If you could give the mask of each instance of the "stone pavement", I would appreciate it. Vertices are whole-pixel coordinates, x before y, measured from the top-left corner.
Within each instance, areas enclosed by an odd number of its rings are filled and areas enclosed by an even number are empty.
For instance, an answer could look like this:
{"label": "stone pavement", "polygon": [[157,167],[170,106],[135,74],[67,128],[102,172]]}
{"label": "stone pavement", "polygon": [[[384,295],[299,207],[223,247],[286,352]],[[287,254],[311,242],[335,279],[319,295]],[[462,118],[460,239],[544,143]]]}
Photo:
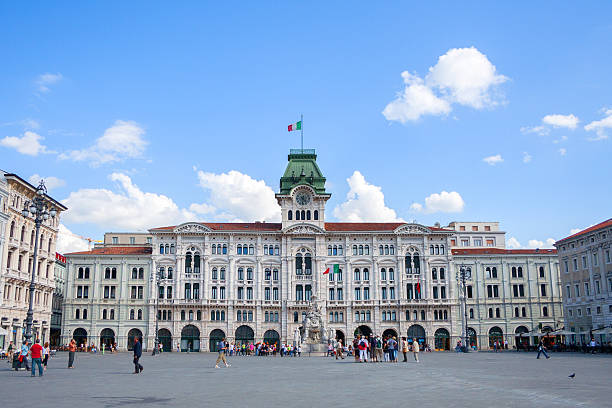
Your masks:
{"label": "stone pavement", "polygon": [[[277,358],[269,357],[230,357],[231,368],[213,369],[216,354],[202,353],[165,353],[155,358],[147,354],[140,360],[145,369],[141,375],[133,375],[132,355],[125,353],[104,356],[78,353],[74,370],[67,369],[67,353],[61,353],[51,359],[44,377],[31,378],[30,373],[10,371],[5,361],[0,361],[0,399],[2,407],[189,407],[320,407],[480,407],[611,407],[612,356],[567,353],[552,354],[552,358],[536,360],[536,354],[509,352],[499,353],[479,352],[466,355],[451,353],[420,353],[422,363],[355,364],[352,358],[337,362],[331,358],[315,357]],[[567,378],[575,371],[575,379]]]}

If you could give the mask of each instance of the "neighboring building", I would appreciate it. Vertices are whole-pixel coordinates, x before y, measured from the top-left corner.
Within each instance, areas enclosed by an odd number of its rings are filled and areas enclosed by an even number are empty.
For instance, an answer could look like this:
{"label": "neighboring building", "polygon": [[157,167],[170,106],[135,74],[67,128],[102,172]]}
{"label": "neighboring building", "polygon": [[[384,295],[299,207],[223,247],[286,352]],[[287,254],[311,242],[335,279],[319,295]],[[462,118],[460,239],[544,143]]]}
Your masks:
{"label": "neighboring building", "polygon": [[64,301],[64,296],[67,278],[66,273],[66,257],[56,252],[55,256],[54,275],[55,286],[52,299],[52,311],[50,331],[50,345],[54,347],[60,346],[62,344],[60,340],[61,338],[62,309]]}
{"label": "neighboring building", "polygon": [[536,345],[538,340],[537,333],[550,332],[561,328],[563,324],[563,314],[559,270],[556,249],[526,249],[470,248],[470,249],[452,249],[454,265],[459,268],[464,267],[471,272],[471,279],[467,279],[467,299],[468,331],[470,335],[470,343],[478,342],[481,347],[490,347],[496,339],[506,340],[511,344]]}
{"label": "neighboring building", "polygon": [[[332,195],[325,190],[325,179],[317,164],[314,150],[292,150],[276,197],[281,209],[281,223],[192,223],[149,229],[152,246],[134,247],[121,239],[135,234],[106,234],[105,244],[90,251],[68,254],[69,295],[65,305],[64,336],[88,335],[88,342],[98,343],[113,334],[121,350],[127,348],[131,333],[143,333],[148,348],[154,344],[157,302],[160,339],[166,350],[180,342],[182,350],[213,350],[221,336],[237,342],[266,341],[293,341],[295,330],[300,327],[312,295],[319,299],[329,327],[334,330],[338,338],[351,339],[357,333],[375,332],[379,334],[416,337],[438,349],[450,349],[463,332],[459,288],[456,276],[460,263],[474,266],[470,304],[475,315],[467,320],[480,347],[489,347],[489,337],[504,336],[513,346],[517,328],[522,325],[531,332],[546,326],[556,329],[561,312],[558,290],[558,269],[554,250],[522,251],[505,250],[505,234],[496,222],[451,223],[448,227],[427,226],[411,223],[350,223],[325,221],[326,202]],[[102,289],[111,284],[102,279],[102,272],[117,264],[118,296],[114,299],[101,300]],[[137,285],[143,285],[144,299],[131,300],[128,295]],[[116,322],[101,318],[101,310],[115,308]],[[129,319],[129,311],[143,308],[143,321]],[[484,278],[486,267],[498,268],[498,278]],[[142,265],[143,278],[132,283],[132,271]],[[79,287],[89,287],[89,299],[77,299]],[[494,300],[487,297],[488,284],[498,286]],[[163,280],[149,279],[149,270],[162,274]],[[142,252],[130,255],[125,251],[142,247]],[[516,299],[506,294],[514,289],[518,284]],[[86,307],[91,309],[85,320],[81,311]],[[519,317],[512,316],[513,307],[519,307]],[[544,277],[539,277],[540,265],[544,268]],[[75,319],[76,308],[81,310],[80,318]],[[460,242],[455,255],[450,249]],[[493,317],[487,315],[489,306],[493,308]],[[542,284],[547,285],[544,293],[539,293]],[[327,275],[322,274],[328,267],[333,271]]]}
{"label": "neighboring building", "polygon": [[[0,306],[1,327],[9,331],[10,339],[17,344],[22,341],[29,302],[29,288],[32,274],[35,233],[35,223],[31,217],[24,217],[21,213],[24,205],[36,195],[36,187],[14,174],[2,172],[0,177],[8,187],[8,200],[5,211],[9,217],[4,234],[5,244],[1,258],[0,273],[0,288],[2,288],[2,296]],[[51,315],[52,296],[55,285],[54,276],[55,249],[61,212],[68,209],[56,200],[49,198],[57,211],[57,216],[44,221],[40,229],[36,284],[36,290],[34,296],[34,306],[33,329],[34,336],[44,342],[49,340]]]}
{"label": "neighboring building", "polygon": [[134,245],[139,246],[148,245],[152,245],[152,234],[139,232],[129,233],[121,232],[123,233],[109,232],[104,234],[104,239],[103,244],[108,246],[109,245],[117,245],[121,246]]}
{"label": "neighboring building", "polygon": [[[5,233],[10,216],[8,210],[8,199],[9,195],[8,188],[8,183],[4,177],[0,177],[0,271],[5,262],[5,257],[4,259],[5,252],[6,238]],[[11,328],[7,317],[0,321],[0,350],[5,350],[11,337]],[[0,302],[4,302],[4,292],[5,288],[4,285],[0,284]]]}
{"label": "neighboring building", "polygon": [[99,346],[103,343],[108,347],[115,342],[122,349],[131,349],[134,337],[150,336],[148,329],[149,309],[149,299],[154,299],[154,293],[150,293],[151,246],[137,246],[129,245],[121,247],[100,245],[91,250],[66,254],[67,264],[67,282],[62,317],[62,343],[68,343],[73,337],[79,346],[95,344]]}
{"label": "neighboring building", "polygon": [[602,343],[609,341],[612,337],[612,247],[612,218],[560,240],[555,243],[558,253],[563,291],[565,312],[565,330],[577,334],[566,337],[568,342],[582,344],[588,343],[592,336]]}

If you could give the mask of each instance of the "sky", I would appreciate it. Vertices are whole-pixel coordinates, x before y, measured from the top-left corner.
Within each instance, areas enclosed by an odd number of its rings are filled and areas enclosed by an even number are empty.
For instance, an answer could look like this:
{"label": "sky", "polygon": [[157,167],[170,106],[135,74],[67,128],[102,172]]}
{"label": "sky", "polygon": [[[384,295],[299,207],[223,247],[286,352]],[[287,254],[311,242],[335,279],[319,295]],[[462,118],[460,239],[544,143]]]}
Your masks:
{"label": "sky", "polygon": [[101,239],[105,231],[137,231],[189,221],[279,221],[280,213],[274,197],[291,148],[300,148],[300,132],[287,132],[287,126],[304,116],[304,148],[315,148],[331,197],[326,206],[327,221],[399,221],[446,225],[452,221],[499,221],[509,247],[550,247],[554,241],[611,217],[612,57],[611,2],[514,2],[506,4],[486,2],[351,2],[350,7],[344,2],[119,2],[3,2],[0,11],[0,168],[36,183],[43,177],[53,196],[70,208],[62,216],[58,251],[84,250],[88,245],[76,235]]}

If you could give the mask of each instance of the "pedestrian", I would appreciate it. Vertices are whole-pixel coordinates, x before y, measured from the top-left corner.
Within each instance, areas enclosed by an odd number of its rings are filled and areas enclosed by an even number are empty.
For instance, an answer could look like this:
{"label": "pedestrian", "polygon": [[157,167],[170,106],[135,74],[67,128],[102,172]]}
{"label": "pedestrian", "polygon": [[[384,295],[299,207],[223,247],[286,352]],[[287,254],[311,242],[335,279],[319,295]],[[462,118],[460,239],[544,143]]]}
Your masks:
{"label": "pedestrian", "polygon": [[398,344],[395,336],[391,336],[389,340],[389,351],[391,363],[392,362],[398,363],[397,355],[397,352]]}
{"label": "pedestrian", "polygon": [[11,340],[7,349],[7,353],[8,361],[9,364],[12,364],[14,356],[14,348],[13,343]]}
{"label": "pedestrian", "polygon": [[24,340],[23,344],[21,348],[19,359],[20,363],[21,363],[25,364],[26,370],[30,372],[30,368],[28,360],[29,349],[28,340]]}
{"label": "pedestrian", "polygon": [[418,342],[416,338],[413,339],[412,348],[414,358],[417,363],[419,362],[419,355],[420,347]]}
{"label": "pedestrian", "polygon": [[35,372],[36,366],[38,366],[39,372],[39,376],[43,376],[42,355],[43,351],[43,347],[39,344],[41,340],[36,339],[34,344],[30,350],[30,354],[32,359],[31,376],[35,378]]}
{"label": "pedestrian", "polygon": [[69,355],[68,362],[68,366],[69,370],[74,368],[73,366],[77,349],[76,342],[73,338],[68,347]]}
{"label": "pedestrian", "polygon": [[180,344],[181,343],[177,342],[176,347],[178,353],[180,353]]}
{"label": "pedestrian", "polygon": [[493,345],[494,349],[494,352],[497,353],[498,351],[498,342],[499,341],[495,340]]}
{"label": "pedestrian", "polygon": [[138,374],[142,372],[143,371],[143,367],[139,362],[140,357],[141,359],[142,353],[142,345],[138,337],[134,337],[133,356],[133,361],[135,368],[135,370],[133,374]]}
{"label": "pedestrian", "polygon": [[358,345],[359,353],[359,361],[361,362],[365,362],[367,363],[368,358],[367,354],[368,344],[367,340],[365,336],[361,336],[361,340],[360,338]]}
{"label": "pedestrian", "polygon": [[342,341],[343,340],[339,339],[336,346],[336,360],[337,360],[339,356],[342,359],[344,359],[343,352],[343,348]]}
{"label": "pedestrian", "polygon": [[508,339],[504,340],[504,349],[507,350],[508,350],[508,342],[507,340]]}
{"label": "pedestrian", "polygon": [[540,358],[540,354],[544,354],[547,360],[548,359],[551,357],[546,353],[546,348],[543,342],[542,343],[541,339],[538,347],[538,351],[537,358],[538,360]]}
{"label": "pedestrian", "polygon": [[218,352],[218,356],[215,364],[215,368],[220,368],[218,364],[219,364],[219,362],[223,361],[225,365],[225,367],[230,367],[230,366],[227,362],[225,355],[225,352],[227,348],[227,344],[224,337],[223,339],[222,339],[222,340],[218,342],[217,346]]}
{"label": "pedestrian", "polygon": [[50,349],[49,344],[47,341],[44,345],[43,352],[43,361],[44,371],[46,371],[50,353]]}
{"label": "pedestrian", "polygon": [[359,360],[359,336],[356,336],[353,342],[353,347],[355,362],[358,362]]}
{"label": "pedestrian", "polygon": [[407,354],[409,345],[408,344],[406,337],[402,337],[401,344],[402,351],[403,355],[403,362],[407,362]]}
{"label": "pedestrian", "polygon": [[383,342],[379,334],[376,336],[375,353],[375,357],[377,362],[383,362]]}

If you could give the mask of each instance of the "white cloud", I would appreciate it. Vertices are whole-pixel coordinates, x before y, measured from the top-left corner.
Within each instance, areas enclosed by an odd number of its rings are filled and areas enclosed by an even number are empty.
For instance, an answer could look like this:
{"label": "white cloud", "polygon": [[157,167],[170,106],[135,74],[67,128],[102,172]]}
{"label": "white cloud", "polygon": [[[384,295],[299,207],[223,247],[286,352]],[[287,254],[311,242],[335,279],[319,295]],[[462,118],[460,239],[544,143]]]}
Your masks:
{"label": "white cloud", "polygon": [[60,224],[56,248],[56,252],[58,252],[62,254],[71,252],[84,251],[88,250],[88,242],[76,236],[63,224]]}
{"label": "white cloud", "polygon": [[238,222],[267,221],[280,221],[280,208],[275,198],[275,194],[271,187],[267,186],[263,180],[256,180],[247,175],[235,170],[220,174],[205,172],[200,170],[197,174],[202,188],[210,191],[210,204],[196,204],[189,208],[196,213],[212,214],[216,210],[212,217],[226,221]]}
{"label": "white cloud", "polygon": [[534,133],[540,136],[545,136],[550,134],[550,130],[548,127],[544,126],[532,126],[534,127],[524,126],[526,127],[521,127],[520,131],[525,134],[532,133]]}
{"label": "white cloud", "polygon": [[342,221],[353,222],[383,222],[404,221],[398,217],[395,211],[385,205],[384,196],[381,187],[368,183],[359,171],[355,171],[347,180],[350,188],[345,201],[334,208],[333,213],[335,217]]}
{"label": "white cloud", "polygon": [[483,158],[483,161],[492,166],[498,163],[500,163],[504,161],[501,155],[499,154],[491,156],[490,156]]}
{"label": "white cloud", "polygon": [[8,136],[0,140],[0,145],[17,150],[19,153],[31,156],[36,156],[41,153],[54,153],[53,151],[47,150],[46,146],[42,145],[40,141],[44,139],[43,137],[32,131],[25,131],[21,137]]}
{"label": "white cloud", "polygon": [[117,120],[112,126],[105,130],[104,134],[98,138],[93,146],[80,150],[74,150],[60,154],[59,159],[69,159],[75,161],[88,161],[93,166],[98,166],[101,164],[117,162],[130,158],[137,158],[141,157],[148,142],[143,137],[145,131],[140,125],[132,121]]}
{"label": "white cloud", "polygon": [[410,206],[413,211],[426,213],[426,214],[439,212],[452,213],[462,212],[465,204],[464,201],[459,193],[454,191],[452,192],[443,191],[440,193],[434,193],[425,198],[425,205],[418,203],[414,203]]}
{"label": "white cloud", "polygon": [[521,244],[520,243],[515,237],[511,237],[506,241],[506,245],[508,248],[515,249],[521,248]]}
{"label": "white cloud", "polygon": [[560,138],[553,141],[554,144],[556,144],[567,141],[568,139],[568,137],[566,136],[561,136]]}
{"label": "white cloud", "polygon": [[532,156],[527,152],[523,152],[523,163],[528,163],[532,161]]}
{"label": "white cloud", "polygon": [[46,73],[38,76],[35,82],[40,93],[46,93],[50,91],[49,86],[61,81],[63,77],[61,73],[54,74],[50,73]]}
{"label": "white cloud", "polygon": [[108,177],[117,184],[117,192],[106,189],[81,189],[70,194],[63,202],[69,209],[63,215],[64,220],[71,223],[91,223],[105,230],[146,230],[153,227],[176,224],[190,220],[195,220],[195,215],[188,210],[179,208],[172,199],[164,195],[148,192],[143,192],[138,186],[134,184],[129,176],[121,173],[113,173]]}
{"label": "white cloud", "polygon": [[570,235],[572,235],[589,228],[595,225],[596,224],[591,224],[586,227],[582,228],[574,228],[570,230]]}
{"label": "white cloud", "polygon": [[554,127],[560,127],[567,128],[572,130],[576,128],[579,122],[579,118],[572,114],[567,115],[557,114],[550,114],[543,117],[542,122],[545,124],[550,125]]}
{"label": "white cloud", "polygon": [[608,134],[606,133],[606,129],[612,129],[612,109],[604,109],[603,112],[606,115],[603,119],[591,122],[583,128],[587,131],[595,131],[596,136],[588,139],[590,141],[595,141],[604,140],[608,138]]}
{"label": "white cloud", "polygon": [[560,148],[558,151],[561,156],[565,156],[567,151],[567,149],[565,148]]}
{"label": "white cloud", "polygon": [[407,71],[402,72],[402,77],[406,86],[403,92],[393,101],[388,104],[382,112],[387,120],[404,123],[417,120],[424,115],[445,115],[451,112],[454,103],[478,109],[497,106],[499,102],[494,94],[498,85],[508,80],[506,76],[497,74],[495,66],[489,61],[487,57],[474,47],[450,49],[446,54],[440,56],[435,66],[430,67],[427,75],[424,80],[416,74],[412,74]]}
{"label": "white cloud", "polygon": [[388,104],[383,111],[383,115],[389,120],[398,121],[402,123],[419,119],[422,115],[443,115],[448,114],[451,110],[450,104],[446,101],[437,97],[432,90],[424,84],[422,79],[417,76],[405,71],[401,73],[407,88],[393,101]]}
{"label": "white cloud", "polygon": [[548,238],[545,242],[539,240],[533,239],[528,241],[528,247],[531,248],[552,248],[556,240],[552,238]]}
{"label": "white cloud", "polygon": [[32,185],[37,186],[42,178],[49,192],[50,191],[58,187],[62,187],[66,184],[64,180],[58,178],[53,176],[46,177],[42,177],[38,174],[34,174],[27,179]]}

